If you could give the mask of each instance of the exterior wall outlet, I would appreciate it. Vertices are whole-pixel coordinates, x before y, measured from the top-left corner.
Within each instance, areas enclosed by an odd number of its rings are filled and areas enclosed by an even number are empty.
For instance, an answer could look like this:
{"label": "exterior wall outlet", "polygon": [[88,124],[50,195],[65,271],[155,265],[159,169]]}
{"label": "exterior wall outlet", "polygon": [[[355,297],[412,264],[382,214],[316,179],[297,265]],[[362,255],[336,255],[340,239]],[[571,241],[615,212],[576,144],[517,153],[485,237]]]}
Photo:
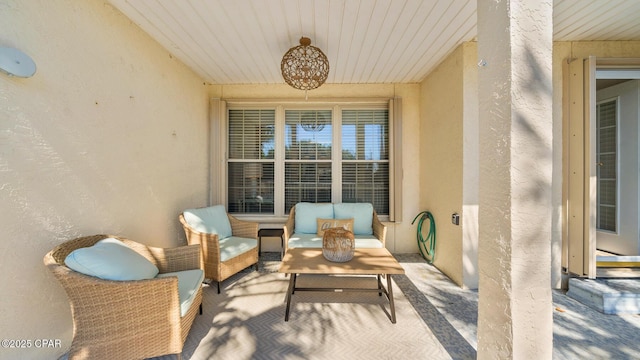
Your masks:
{"label": "exterior wall outlet", "polygon": [[460,219],[460,215],[457,213],[453,213],[451,217],[452,224],[457,225],[459,225]]}

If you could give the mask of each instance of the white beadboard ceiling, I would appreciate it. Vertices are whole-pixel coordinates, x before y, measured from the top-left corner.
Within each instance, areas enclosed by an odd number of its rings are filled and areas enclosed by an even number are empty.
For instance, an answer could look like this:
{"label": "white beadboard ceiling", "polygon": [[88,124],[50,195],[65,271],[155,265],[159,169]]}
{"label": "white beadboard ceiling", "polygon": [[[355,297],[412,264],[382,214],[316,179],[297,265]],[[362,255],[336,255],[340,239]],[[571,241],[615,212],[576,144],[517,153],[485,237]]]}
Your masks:
{"label": "white beadboard ceiling", "polygon": [[[309,37],[314,45],[323,50],[329,59],[331,69],[326,83],[418,83],[445,57],[462,42],[476,39],[476,0],[163,0],[107,0],[180,60],[209,82],[215,84],[265,84],[284,83],[280,73],[280,60],[289,48],[298,45],[301,36]],[[640,40],[640,0],[554,0],[554,41],[602,40]]]}

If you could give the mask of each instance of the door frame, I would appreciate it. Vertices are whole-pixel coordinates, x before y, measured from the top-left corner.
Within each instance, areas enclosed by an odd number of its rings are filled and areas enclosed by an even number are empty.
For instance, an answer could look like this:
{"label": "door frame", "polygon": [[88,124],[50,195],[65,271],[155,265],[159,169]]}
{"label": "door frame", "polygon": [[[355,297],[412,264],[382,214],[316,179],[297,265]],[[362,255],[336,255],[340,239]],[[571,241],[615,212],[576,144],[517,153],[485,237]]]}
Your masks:
{"label": "door frame", "polygon": [[567,59],[563,64],[563,216],[562,266],[564,271],[581,277],[596,278],[596,232],[597,198],[597,169],[595,149],[596,123],[595,105],[596,101],[596,70],[613,68],[628,69],[640,67],[640,58],[596,58],[595,55],[587,58],[579,58]]}

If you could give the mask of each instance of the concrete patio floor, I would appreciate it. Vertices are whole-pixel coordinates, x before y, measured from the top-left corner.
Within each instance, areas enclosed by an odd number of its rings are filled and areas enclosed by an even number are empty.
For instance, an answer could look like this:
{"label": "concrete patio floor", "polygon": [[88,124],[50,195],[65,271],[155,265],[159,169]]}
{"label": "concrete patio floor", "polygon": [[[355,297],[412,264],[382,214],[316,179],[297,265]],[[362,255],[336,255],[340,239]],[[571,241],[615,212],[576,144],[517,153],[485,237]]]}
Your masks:
{"label": "concrete patio floor", "polygon": [[[393,277],[398,323],[392,324],[384,314],[384,307],[374,302],[361,304],[347,299],[337,300],[332,292],[322,305],[302,301],[293,307],[290,322],[284,322],[284,298],[288,280],[278,272],[280,253],[262,253],[259,272],[249,268],[224,282],[222,294],[217,294],[214,286],[204,288],[204,314],[197,317],[185,344],[182,356],[183,360],[228,359],[419,359],[475,359],[477,347],[477,313],[478,291],[462,289],[417,254],[394,254],[407,273]],[[640,315],[607,315],[591,308],[567,296],[563,291],[553,290],[553,359],[640,359]],[[360,344],[363,335],[367,338],[381,336],[372,343]],[[174,360],[177,356],[161,356],[154,360]]]}

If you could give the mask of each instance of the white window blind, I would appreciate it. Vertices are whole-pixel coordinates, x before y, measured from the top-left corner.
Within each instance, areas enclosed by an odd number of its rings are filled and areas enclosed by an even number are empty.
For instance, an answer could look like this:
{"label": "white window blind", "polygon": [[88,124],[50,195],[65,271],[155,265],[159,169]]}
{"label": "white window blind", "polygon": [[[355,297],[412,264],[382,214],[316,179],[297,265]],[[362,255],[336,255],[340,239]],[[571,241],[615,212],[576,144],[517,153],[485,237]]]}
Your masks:
{"label": "white window blind", "polygon": [[596,114],[596,136],[597,140],[596,151],[598,167],[597,168],[597,229],[615,232],[617,228],[617,149],[617,107],[618,109],[617,99],[613,99],[597,104]]}

